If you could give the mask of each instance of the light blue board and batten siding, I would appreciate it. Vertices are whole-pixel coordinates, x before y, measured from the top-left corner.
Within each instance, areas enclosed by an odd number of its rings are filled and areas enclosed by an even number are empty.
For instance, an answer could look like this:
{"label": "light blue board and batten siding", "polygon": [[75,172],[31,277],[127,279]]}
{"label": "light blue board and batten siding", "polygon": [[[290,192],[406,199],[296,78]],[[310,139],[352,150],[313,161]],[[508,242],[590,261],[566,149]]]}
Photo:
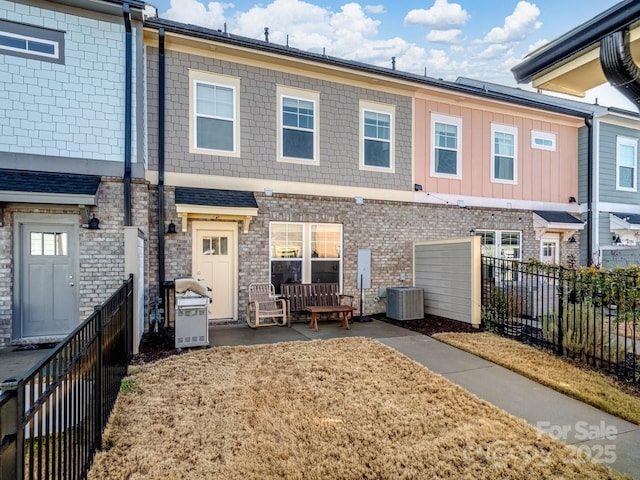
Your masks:
{"label": "light blue board and batten siding", "polygon": [[[616,190],[616,147],[617,137],[621,136],[638,139],[638,152],[640,152],[640,131],[607,123],[601,122],[600,125],[599,148],[599,201],[606,202],[624,204],[628,204],[636,206],[640,203],[640,188],[635,192]],[[640,178],[638,165],[636,162],[636,175],[635,180],[637,185]]]}
{"label": "light blue board and batten siding", "polygon": [[[112,22],[105,17],[93,18],[58,9],[48,9],[0,0],[0,19],[58,30],[65,32],[64,64],[24,58],[0,53],[0,151],[22,154],[77,158],[95,160],[124,161],[124,125],[125,33],[122,17],[114,17]],[[132,128],[132,143],[134,150],[136,145],[136,129]],[[136,94],[134,82],[133,100],[135,113]],[[136,49],[134,48],[134,79]]]}
{"label": "light blue board and batten siding", "polygon": [[[285,180],[296,182],[403,190],[412,189],[412,97],[311,77],[302,70],[297,74],[168,50],[165,55],[166,65],[166,110],[167,120],[165,169],[169,172],[247,178]],[[189,152],[189,68],[240,78],[240,158]],[[309,90],[320,93],[319,112],[319,165],[277,162],[277,85]],[[359,168],[359,100],[395,105],[395,173],[363,170]],[[157,84],[158,80],[157,49],[148,48],[149,114],[149,169],[157,169]],[[345,196],[351,195],[345,189]]]}

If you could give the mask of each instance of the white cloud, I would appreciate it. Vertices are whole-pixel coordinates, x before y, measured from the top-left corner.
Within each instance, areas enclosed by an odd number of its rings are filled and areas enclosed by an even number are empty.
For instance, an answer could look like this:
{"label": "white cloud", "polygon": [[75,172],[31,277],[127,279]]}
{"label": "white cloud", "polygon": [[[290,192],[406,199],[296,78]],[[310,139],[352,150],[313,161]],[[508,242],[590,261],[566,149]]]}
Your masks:
{"label": "white cloud", "polygon": [[510,48],[508,45],[500,44],[492,44],[478,54],[476,58],[487,60],[494,60],[504,56],[503,55],[510,50]]}
{"label": "white cloud", "polygon": [[369,13],[374,14],[379,14],[386,13],[384,6],[384,5],[380,4],[378,5],[368,5],[364,7],[364,10]]}
{"label": "white cloud", "polygon": [[187,24],[194,24],[209,28],[216,29],[222,28],[225,21],[224,10],[234,8],[233,3],[215,2],[209,2],[206,6],[197,0],[171,0],[169,9],[165,12],[159,14],[161,17]]}
{"label": "white cloud", "polygon": [[458,29],[451,29],[449,30],[432,30],[427,34],[426,39],[431,42],[436,43],[454,43],[458,41],[458,38],[462,31]]}
{"label": "white cloud", "polygon": [[404,22],[407,25],[418,25],[432,28],[438,30],[446,30],[452,27],[462,27],[471,16],[459,4],[455,3],[449,4],[447,0],[435,0],[434,5],[429,9],[416,9],[409,11],[405,17]]}
{"label": "white cloud", "polygon": [[513,13],[505,18],[504,27],[494,27],[481,41],[491,43],[498,43],[518,41],[525,39],[530,34],[541,27],[542,23],[536,20],[541,13],[536,5],[525,1],[519,1]]}

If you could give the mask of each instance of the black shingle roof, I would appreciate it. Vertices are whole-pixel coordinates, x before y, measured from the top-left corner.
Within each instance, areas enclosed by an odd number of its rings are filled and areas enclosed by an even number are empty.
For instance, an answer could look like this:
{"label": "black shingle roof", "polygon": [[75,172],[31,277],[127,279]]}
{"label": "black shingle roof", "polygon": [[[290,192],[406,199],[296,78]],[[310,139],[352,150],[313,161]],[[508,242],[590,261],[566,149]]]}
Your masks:
{"label": "black shingle roof", "polygon": [[617,213],[612,212],[610,212],[614,215],[630,224],[635,225],[640,225],[640,214]]}
{"label": "black shingle roof", "polygon": [[58,194],[95,195],[100,184],[101,176],[76,174],[4,169],[0,169],[0,191],[15,192],[26,192]]}
{"label": "black shingle roof", "polygon": [[228,190],[193,188],[186,187],[175,187],[175,204],[182,204],[231,207],[239,207],[258,208],[258,206],[253,192],[243,191]]}
{"label": "black shingle roof", "polygon": [[568,212],[562,211],[550,211],[536,210],[532,213],[534,213],[548,222],[553,223],[561,223],[568,224],[572,223],[579,224],[585,223]]}

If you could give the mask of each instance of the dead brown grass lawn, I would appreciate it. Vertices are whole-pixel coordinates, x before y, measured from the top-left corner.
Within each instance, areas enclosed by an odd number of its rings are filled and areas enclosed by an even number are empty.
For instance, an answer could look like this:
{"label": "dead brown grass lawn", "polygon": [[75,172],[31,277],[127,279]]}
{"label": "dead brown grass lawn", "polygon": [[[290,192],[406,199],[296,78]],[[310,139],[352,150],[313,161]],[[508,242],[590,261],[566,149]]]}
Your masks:
{"label": "dead brown grass lawn", "polygon": [[483,401],[382,344],[370,339],[351,338],[325,341],[297,342],[249,347],[228,347],[194,351],[136,368],[131,375],[133,390],[119,396],[103,439],[110,448],[97,454],[89,478],[94,479],[369,479],[428,479],[457,478],[480,479],[564,478],[577,479],[623,478],[602,466],[590,462],[561,443]]}
{"label": "dead brown grass lawn", "polygon": [[513,340],[488,332],[471,334],[463,333],[442,333],[432,336],[435,338],[496,363],[552,388],[633,423],[640,424],[640,398],[623,391],[612,378],[592,370],[581,368],[551,354]]}

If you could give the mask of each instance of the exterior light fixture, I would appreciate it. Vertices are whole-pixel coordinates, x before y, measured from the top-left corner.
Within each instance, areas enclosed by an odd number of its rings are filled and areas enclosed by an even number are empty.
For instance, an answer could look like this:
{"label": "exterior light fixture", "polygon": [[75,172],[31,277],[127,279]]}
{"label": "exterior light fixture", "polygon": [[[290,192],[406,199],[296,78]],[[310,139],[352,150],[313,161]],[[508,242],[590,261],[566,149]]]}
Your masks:
{"label": "exterior light fixture", "polygon": [[100,229],[99,226],[100,221],[95,216],[95,214],[93,214],[92,218],[89,220],[87,229],[88,228],[90,230],[96,230]]}
{"label": "exterior light fixture", "polygon": [[363,197],[355,197],[355,203],[358,205],[362,205],[364,204],[364,200]]}
{"label": "exterior light fixture", "polygon": [[475,236],[476,231],[475,230],[473,227],[471,230],[470,228],[469,235],[470,236]]}
{"label": "exterior light fixture", "polygon": [[422,191],[423,189],[422,185],[420,184],[414,184],[414,190],[417,191]]}
{"label": "exterior light fixture", "polygon": [[576,239],[575,236],[572,235],[569,239],[569,241],[568,239],[569,243],[576,243]]}
{"label": "exterior light fixture", "polygon": [[177,233],[176,228],[176,226],[172,220],[168,226],[168,228],[166,234],[175,234]]}
{"label": "exterior light fixture", "polygon": [[264,194],[266,197],[270,197],[274,194],[273,193],[272,189],[268,188],[265,188],[264,190]]}

